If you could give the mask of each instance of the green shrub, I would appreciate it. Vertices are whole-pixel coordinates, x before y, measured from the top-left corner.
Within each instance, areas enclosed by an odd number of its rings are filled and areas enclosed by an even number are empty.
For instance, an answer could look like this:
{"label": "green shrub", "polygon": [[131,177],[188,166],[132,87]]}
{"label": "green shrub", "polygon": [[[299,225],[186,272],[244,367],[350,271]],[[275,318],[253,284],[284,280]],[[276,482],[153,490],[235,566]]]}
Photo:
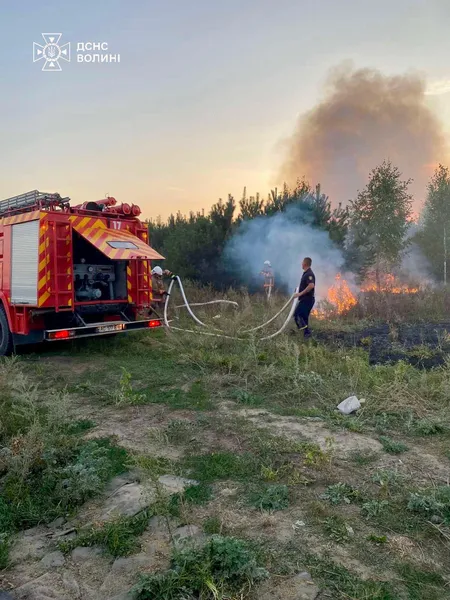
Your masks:
{"label": "green shrub", "polygon": [[401,442],[397,442],[388,437],[384,436],[379,436],[379,440],[382,445],[384,450],[388,453],[393,454],[399,454],[404,452],[408,450],[407,446]]}
{"label": "green shrub", "polygon": [[385,500],[381,501],[376,500],[372,500],[363,504],[361,509],[363,514],[369,519],[379,517],[382,513],[386,511],[387,507],[389,506],[389,502]]}
{"label": "green shrub", "polygon": [[434,515],[439,517],[448,525],[450,525],[450,486],[440,486],[428,490],[424,490],[415,493],[411,493],[409,499],[407,509],[428,518]]}
{"label": "green shrub", "polygon": [[289,491],[287,485],[272,485],[253,491],[249,496],[249,503],[260,510],[273,511],[283,510],[289,506]]}
{"label": "green shrub", "polygon": [[260,406],[264,403],[264,399],[262,397],[252,394],[245,390],[236,390],[234,396],[237,402],[246,406],[250,406],[255,407]]}
{"label": "green shrub", "polygon": [[326,491],[322,496],[322,498],[329,501],[330,503],[335,505],[343,503],[349,504],[360,497],[360,493],[351,486],[350,485],[340,482],[339,483],[329,486]]}
{"label": "green shrub", "polygon": [[331,539],[337,543],[341,544],[347,542],[350,538],[352,534],[352,529],[348,526],[343,518],[338,516],[332,516],[328,518],[323,522],[324,530]]}
{"label": "green shrub", "polygon": [[[107,439],[85,442],[73,436],[46,439],[43,429],[33,429],[25,436],[16,440],[16,454],[10,453],[6,460],[7,469],[2,481],[4,502],[0,502],[0,526],[5,531],[30,527],[66,514],[90,498],[100,493],[109,479],[125,470],[126,450],[116,447]],[[42,439],[37,435],[42,434]]]}
{"label": "green shrub", "polygon": [[427,418],[416,421],[414,428],[416,434],[423,436],[428,436],[447,433],[450,429],[448,424],[436,419]]}
{"label": "green shrub", "polygon": [[230,537],[213,536],[203,548],[187,548],[173,553],[170,571],[154,575],[143,575],[133,591],[136,600],[184,600],[198,598],[205,600],[215,600],[222,598],[239,597],[250,590],[255,583],[268,576],[267,571],[259,565],[255,552],[243,541]]}

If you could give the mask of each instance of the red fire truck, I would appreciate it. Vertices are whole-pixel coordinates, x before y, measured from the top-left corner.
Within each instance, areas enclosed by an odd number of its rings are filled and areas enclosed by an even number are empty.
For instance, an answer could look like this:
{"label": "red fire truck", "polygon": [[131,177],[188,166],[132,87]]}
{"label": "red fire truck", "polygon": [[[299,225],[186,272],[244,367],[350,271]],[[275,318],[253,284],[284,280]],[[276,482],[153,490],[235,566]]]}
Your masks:
{"label": "red fire truck", "polygon": [[128,331],[162,326],[161,319],[138,317],[150,305],[152,298],[150,261],[164,258],[148,245],[148,229],[138,218],[141,212],[137,205],[124,203],[119,205],[113,197],[70,207],[70,199],[55,193],[42,193],[36,190],[0,202],[0,355],[9,355],[17,345],[113,334]]}

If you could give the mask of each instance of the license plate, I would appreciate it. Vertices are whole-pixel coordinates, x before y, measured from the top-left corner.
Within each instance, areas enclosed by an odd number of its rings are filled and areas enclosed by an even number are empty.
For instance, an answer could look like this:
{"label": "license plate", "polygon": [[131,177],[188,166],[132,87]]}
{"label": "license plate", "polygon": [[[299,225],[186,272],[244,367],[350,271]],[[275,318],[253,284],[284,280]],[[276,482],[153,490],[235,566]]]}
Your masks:
{"label": "license plate", "polygon": [[124,329],[124,325],[122,324],[116,324],[112,325],[106,325],[97,327],[96,331],[99,333],[110,332],[119,331]]}

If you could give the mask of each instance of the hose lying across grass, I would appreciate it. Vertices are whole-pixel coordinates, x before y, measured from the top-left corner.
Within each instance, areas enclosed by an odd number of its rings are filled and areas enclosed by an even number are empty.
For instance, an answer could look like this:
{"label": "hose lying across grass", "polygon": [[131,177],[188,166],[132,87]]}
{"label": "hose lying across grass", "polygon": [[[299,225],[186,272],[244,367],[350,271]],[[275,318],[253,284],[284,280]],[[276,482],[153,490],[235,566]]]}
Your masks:
{"label": "hose lying across grass", "polygon": [[[183,285],[180,278],[177,276],[172,279],[169,287],[164,306],[164,323],[167,328],[178,331],[183,331],[191,333],[223,338],[239,340],[243,341],[246,338],[225,335],[223,332],[217,333],[185,329],[171,326],[168,317],[168,310],[171,293],[175,283],[177,281],[184,303],[181,307],[186,307],[193,320],[202,327],[208,327],[193,312],[191,306],[200,306],[209,304],[222,303],[232,304],[238,307],[238,303],[225,300],[217,300],[204,303],[198,303],[190,305],[187,299]],[[271,323],[287,309],[291,305],[288,316],[280,329],[270,335],[260,338],[261,341],[274,338],[283,332],[288,325],[294,314],[297,302],[295,295],[299,289],[296,289],[294,293],[280,310],[270,319],[264,323],[251,329],[243,331],[244,334],[253,332],[262,329]],[[221,331],[215,328],[214,331]]]}
{"label": "hose lying across grass", "polygon": [[[236,307],[240,306],[236,302],[227,300],[217,299],[219,300],[215,300],[201,303],[190,303],[190,306],[201,306],[222,303],[234,305]],[[183,305],[178,305],[174,308],[182,308],[188,306],[185,304],[181,304]]]}

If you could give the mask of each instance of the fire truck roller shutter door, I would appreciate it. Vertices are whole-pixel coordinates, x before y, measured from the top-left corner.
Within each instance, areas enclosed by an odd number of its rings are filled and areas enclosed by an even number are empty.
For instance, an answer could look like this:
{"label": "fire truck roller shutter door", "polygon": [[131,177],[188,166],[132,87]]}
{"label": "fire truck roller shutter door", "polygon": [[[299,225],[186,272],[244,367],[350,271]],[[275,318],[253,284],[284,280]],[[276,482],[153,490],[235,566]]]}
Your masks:
{"label": "fire truck roller shutter door", "polygon": [[39,219],[22,223],[11,225],[12,234],[11,251],[11,304],[25,304],[37,306],[38,300],[38,279],[39,245]]}
{"label": "fire truck roller shutter door", "polygon": [[116,230],[96,227],[84,228],[74,224],[74,229],[85,239],[111,260],[124,260],[141,259],[160,260],[165,258],[137,237],[127,231]]}

